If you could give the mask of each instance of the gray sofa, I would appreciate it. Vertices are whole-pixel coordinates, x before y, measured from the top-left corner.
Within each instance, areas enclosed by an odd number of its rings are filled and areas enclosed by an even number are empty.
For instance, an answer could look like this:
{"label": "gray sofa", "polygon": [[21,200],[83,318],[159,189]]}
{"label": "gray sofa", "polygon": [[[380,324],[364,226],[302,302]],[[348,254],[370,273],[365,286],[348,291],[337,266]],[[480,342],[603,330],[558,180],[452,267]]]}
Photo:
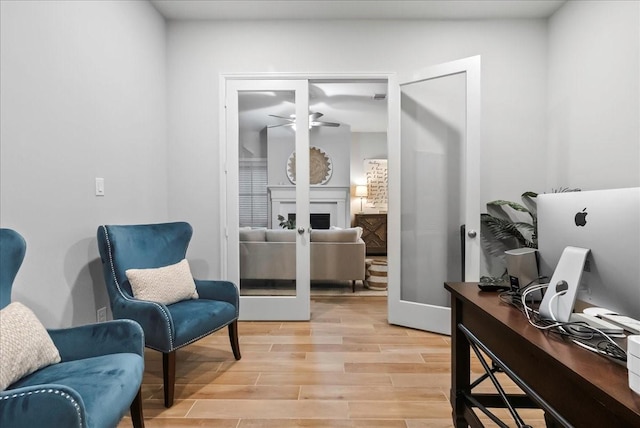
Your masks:
{"label": "gray sofa", "polygon": [[[355,280],[365,280],[365,257],[366,247],[364,241],[360,238],[362,232],[360,228],[348,229],[313,230],[310,235],[311,270],[310,275],[312,281],[351,281],[352,289],[355,290]],[[283,229],[240,229],[240,279],[290,280],[294,280],[296,275],[295,262],[296,231]]]}

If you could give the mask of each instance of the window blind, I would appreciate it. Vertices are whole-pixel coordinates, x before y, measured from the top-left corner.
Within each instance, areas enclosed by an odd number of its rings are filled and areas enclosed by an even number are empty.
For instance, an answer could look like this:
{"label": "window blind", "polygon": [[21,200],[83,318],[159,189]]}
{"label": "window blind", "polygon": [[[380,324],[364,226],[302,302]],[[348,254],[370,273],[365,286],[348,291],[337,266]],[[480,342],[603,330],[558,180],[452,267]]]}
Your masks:
{"label": "window blind", "polygon": [[239,227],[267,227],[267,214],[268,210],[267,189],[267,160],[263,158],[258,159],[239,159]]}

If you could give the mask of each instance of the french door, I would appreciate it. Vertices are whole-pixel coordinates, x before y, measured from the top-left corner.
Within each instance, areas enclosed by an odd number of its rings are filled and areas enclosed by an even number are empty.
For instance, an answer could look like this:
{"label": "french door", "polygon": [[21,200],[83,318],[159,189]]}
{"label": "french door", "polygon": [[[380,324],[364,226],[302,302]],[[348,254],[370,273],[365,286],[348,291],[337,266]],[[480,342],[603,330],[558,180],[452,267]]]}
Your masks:
{"label": "french door", "polygon": [[[240,294],[240,320],[308,320],[310,316],[310,280],[309,167],[309,127],[308,86],[307,80],[254,80],[226,78],[223,83],[226,116],[223,120],[225,149],[222,166],[226,176],[222,191],[226,198],[221,214],[225,225],[225,247],[223,251],[223,276],[239,285]],[[255,114],[269,116],[273,114],[285,119],[286,126],[250,130],[251,123],[250,116]],[[279,150],[291,154],[289,165],[271,165],[268,147],[277,145]],[[273,213],[270,199],[273,192],[287,192],[291,195],[286,204],[278,204],[287,212]],[[295,184],[284,179],[269,180],[273,172],[283,173],[286,167],[289,177],[296,177]],[[277,216],[284,214],[281,222]]]}
{"label": "french door", "polygon": [[[443,286],[444,281],[478,280],[480,257],[479,231],[480,141],[480,57],[473,57],[427,68],[409,76],[377,75],[377,78],[388,78],[388,152],[389,194],[388,217],[388,319],[390,323],[446,334],[450,333],[450,299]],[[255,80],[229,77],[221,79],[225,116],[221,121],[221,141],[225,143],[220,167],[226,173],[220,193],[226,196],[221,212],[225,237],[222,261],[223,276],[239,284],[241,296],[241,319],[264,320],[307,320],[310,316],[309,180],[297,180],[295,187],[295,259],[292,286],[287,295],[266,292],[262,295],[250,295],[251,281],[261,283],[254,273],[241,272],[242,258],[251,254],[253,244],[240,242],[240,234],[261,235],[261,227],[247,226],[240,218],[252,193],[241,187],[240,175],[248,172],[239,168],[239,163],[251,164],[251,158],[266,159],[263,142],[244,136],[243,115],[256,113],[242,106],[288,106],[288,110],[275,113],[284,117],[295,115],[295,126],[288,127],[291,148],[296,154],[296,177],[309,177],[309,118],[308,79],[288,76],[280,78]],[[278,229],[274,213],[269,211],[267,229]],[[315,75],[315,78],[345,78]],[[461,225],[466,230],[461,237]]]}
{"label": "french door", "polygon": [[477,281],[479,276],[480,244],[479,162],[480,148],[480,57],[472,57],[434,66],[407,76],[391,79],[389,86],[389,243],[389,284],[388,307],[390,323],[450,335],[450,297],[443,287],[444,281]]}

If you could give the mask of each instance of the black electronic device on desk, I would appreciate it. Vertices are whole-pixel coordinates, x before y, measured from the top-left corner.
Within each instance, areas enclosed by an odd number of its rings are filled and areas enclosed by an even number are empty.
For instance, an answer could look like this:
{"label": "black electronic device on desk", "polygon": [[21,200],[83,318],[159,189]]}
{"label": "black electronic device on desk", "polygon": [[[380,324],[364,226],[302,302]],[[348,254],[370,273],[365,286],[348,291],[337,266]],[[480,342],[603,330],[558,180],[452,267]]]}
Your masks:
{"label": "black electronic device on desk", "polygon": [[478,285],[478,286],[481,291],[493,292],[500,291],[507,291],[511,289],[511,285],[506,282],[482,282],[482,278]]}

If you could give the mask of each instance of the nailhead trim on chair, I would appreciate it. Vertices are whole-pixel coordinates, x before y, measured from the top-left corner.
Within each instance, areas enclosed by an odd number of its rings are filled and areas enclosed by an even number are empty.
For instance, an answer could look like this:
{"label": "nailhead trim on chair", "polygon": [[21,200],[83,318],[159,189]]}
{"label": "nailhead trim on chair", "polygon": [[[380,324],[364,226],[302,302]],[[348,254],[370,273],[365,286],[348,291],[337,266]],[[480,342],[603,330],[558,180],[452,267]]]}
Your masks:
{"label": "nailhead trim on chair", "polygon": [[64,398],[70,401],[76,410],[78,419],[78,426],[81,427],[83,426],[81,413],[79,404],[73,397],[68,394],[57,389],[39,389],[41,390],[29,391],[31,392],[13,394],[2,397],[2,400],[7,400],[12,398],[16,398],[42,393],[51,393],[62,396]]}
{"label": "nailhead trim on chair", "polygon": [[211,330],[195,338],[194,338],[187,342],[181,345],[180,347],[176,348],[177,349],[181,348],[194,342],[197,341],[202,338],[219,330],[231,324],[233,321],[230,322],[214,330]]}
{"label": "nailhead trim on chair", "polygon": [[[122,290],[118,281],[117,276],[115,272],[115,268],[112,257],[112,252],[108,232],[105,225],[102,225],[105,235],[108,249],[109,259],[111,269],[113,278],[119,292],[124,299],[129,300],[136,300],[128,297]],[[166,321],[166,325],[170,342],[170,352],[174,350],[173,340],[172,338],[170,326],[169,317],[165,310],[163,306],[155,302],[147,301],[149,303],[156,305],[162,312],[164,316]]]}

